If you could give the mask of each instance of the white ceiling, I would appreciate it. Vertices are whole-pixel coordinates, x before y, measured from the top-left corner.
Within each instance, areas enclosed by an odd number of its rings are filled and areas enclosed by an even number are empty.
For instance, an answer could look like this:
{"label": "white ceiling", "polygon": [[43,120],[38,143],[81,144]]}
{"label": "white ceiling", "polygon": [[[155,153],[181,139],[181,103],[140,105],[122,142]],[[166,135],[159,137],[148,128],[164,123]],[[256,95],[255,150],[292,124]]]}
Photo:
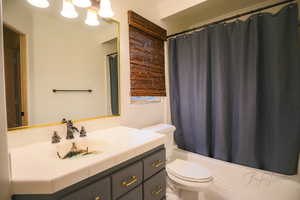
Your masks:
{"label": "white ceiling", "polygon": [[204,22],[233,12],[259,4],[267,4],[267,5],[282,1],[284,0],[208,0],[204,2],[182,11],[175,14],[164,19],[163,20],[168,26],[172,27],[171,32],[183,30],[201,22]]}
{"label": "white ceiling", "polygon": [[86,17],[86,9],[82,8],[75,7],[75,8],[79,15],[79,17],[75,19],[68,19],[61,16],[60,12],[62,9],[62,0],[49,0],[50,6],[47,8],[38,8],[31,5],[25,0],[3,0],[3,6],[4,12],[5,14],[5,9],[7,5],[12,4],[17,4],[20,9],[26,9],[36,13],[49,15],[58,19],[59,20],[63,20],[77,23],[87,27],[88,28],[100,28],[98,27],[104,28],[111,25],[111,22],[100,17],[99,16],[100,25],[96,27],[89,27],[84,24],[84,21]]}

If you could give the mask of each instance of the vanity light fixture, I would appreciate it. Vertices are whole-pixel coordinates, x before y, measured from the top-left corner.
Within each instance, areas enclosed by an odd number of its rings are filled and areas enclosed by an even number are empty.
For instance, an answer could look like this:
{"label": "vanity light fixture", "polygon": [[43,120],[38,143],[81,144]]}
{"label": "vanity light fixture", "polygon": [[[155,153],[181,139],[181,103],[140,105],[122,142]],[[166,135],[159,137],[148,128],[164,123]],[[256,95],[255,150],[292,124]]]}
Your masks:
{"label": "vanity light fixture", "polygon": [[78,17],[78,13],[76,11],[75,7],[72,2],[72,0],[63,0],[63,7],[61,13],[61,15],[67,18],[76,18]]}
{"label": "vanity light fixture", "polygon": [[[106,18],[110,18],[114,16],[114,12],[112,10],[111,4],[110,0],[62,0],[63,4],[61,12],[60,11],[61,15],[67,18],[77,18],[78,14],[76,10],[74,4],[78,7],[84,8],[88,8],[87,15],[85,21],[86,24],[92,26],[96,26],[100,24],[98,19],[97,12],[100,16],[101,17]],[[25,0],[29,3],[34,6],[41,8],[45,8],[49,7],[49,3],[48,0]],[[99,7],[99,3],[100,5],[100,10]]]}
{"label": "vanity light fixture", "polygon": [[85,24],[89,25],[90,26],[98,26],[100,24],[98,18],[97,10],[93,9],[94,8],[89,8],[87,11],[87,15],[85,20]]}
{"label": "vanity light fixture", "polygon": [[36,7],[42,8],[46,8],[49,7],[49,3],[48,0],[27,0],[27,2]]}
{"label": "vanity light fixture", "polygon": [[100,6],[99,15],[104,18],[110,18],[114,16],[114,12],[112,11],[111,4],[110,0],[101,0]]}
{"label": "vanity light fixture", "polygon": [[85,8],[87,8],[91,6],[92,4],[90,0],[73,0],[73,4],[78,7]]}

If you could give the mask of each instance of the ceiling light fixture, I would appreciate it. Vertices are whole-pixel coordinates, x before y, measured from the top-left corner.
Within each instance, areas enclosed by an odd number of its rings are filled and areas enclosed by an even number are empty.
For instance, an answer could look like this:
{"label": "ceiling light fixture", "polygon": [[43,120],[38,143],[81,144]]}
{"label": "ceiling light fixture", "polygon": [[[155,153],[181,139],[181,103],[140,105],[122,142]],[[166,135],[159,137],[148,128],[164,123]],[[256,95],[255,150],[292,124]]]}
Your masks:
{"label": "ceiling light fixture", "polygon": [[[114,13],[111,6],[111,1],[109,0],[62,0],[63,4],[61,12],[60,11],[61,15],[67,18],[76,18],[79,16],[76,10],[74,5],[78,6],[76,7],[88,8],[87,14],[86,16],[85,23],[91,26],[96,26],[100,24],[99,21],[97,14],[98,13],[101,17],[106,18],[112,18],[114,15]],[[48,0],[27,0],[27,2],[34,6],[41,8],[45,8],[49,7],[49,3]],[[100,5],[100,10],[99,7],[99,2],[101,2]]]}
{"label": "ceiling light fixture", "polygon": [[27,0],[27,2],[36,7],[42,8],[46,8],[49,7],[49,3],[48,0]]}
{"label": "ceiling light fixture", "polygon": [[61,15],[67,18],[76,18],[78,17],[78,13],[77,13],[75,8],[72,2],[72,0],[63,0],[63,7],[61,13]]}
{"label": "ceiling light fixture", "polygon": [[91,8],[87,10],[87,15],[85,20],[85,24],[89,25],[90,26],[98,26],[100,24],[98,18],[97,10],[96,10],[92,8]]}
{"label": "ceiling light fixture", "polygon": [[73,4],[78,7],[85,8],[87,8],[91,6],[92,5],[91,0],[73,0]]}
{"label": "ceiling light fixture", "polygon": [[100,7],[99,15],[104,18],[110,18],[114,16],[114,12],[112,11],[111,4],[110,0],[101,0]]}

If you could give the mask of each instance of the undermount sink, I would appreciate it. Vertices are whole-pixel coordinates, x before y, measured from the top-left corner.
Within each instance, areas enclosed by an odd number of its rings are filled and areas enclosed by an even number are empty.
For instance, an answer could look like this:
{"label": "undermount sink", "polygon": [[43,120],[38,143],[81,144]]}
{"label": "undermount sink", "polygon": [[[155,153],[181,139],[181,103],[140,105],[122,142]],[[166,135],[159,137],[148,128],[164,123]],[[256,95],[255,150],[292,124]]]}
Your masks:
{"label": "undermount sink", "polygon": [[70,159],[79,158],[87,156],[100,154],[104,152],[106,150],[108,150],[109,145],[107,141],[97,139],[85,138],[78,138],[80,139],[65,140],[58,144],[56,144],[57,157],[60,159]]}

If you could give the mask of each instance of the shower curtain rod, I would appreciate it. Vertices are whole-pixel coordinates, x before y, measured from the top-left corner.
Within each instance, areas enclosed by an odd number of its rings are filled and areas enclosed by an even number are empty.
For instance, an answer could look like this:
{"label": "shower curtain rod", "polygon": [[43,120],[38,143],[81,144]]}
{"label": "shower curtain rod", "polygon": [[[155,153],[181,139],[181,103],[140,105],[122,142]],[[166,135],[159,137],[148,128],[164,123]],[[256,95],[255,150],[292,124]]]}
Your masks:
{"label": "shower curtain rod", "polygon": [[[167,39],[169,39],[176,36],[181,35],[186,33],[195,31],[208,26],[217,24],[221,23],[244,16],[259,12],[263,10],[264,10],[275,7],[285,4],[290,3],[296,1],[294,0],[287,0],[280,2],[267,6],[250,11],[243,13],[230,17],[220,20],[207,24],[194,28],[193,28],[180,32],[167,36]],[[298,27],[300,24],[300,23],[298,23]]]}

